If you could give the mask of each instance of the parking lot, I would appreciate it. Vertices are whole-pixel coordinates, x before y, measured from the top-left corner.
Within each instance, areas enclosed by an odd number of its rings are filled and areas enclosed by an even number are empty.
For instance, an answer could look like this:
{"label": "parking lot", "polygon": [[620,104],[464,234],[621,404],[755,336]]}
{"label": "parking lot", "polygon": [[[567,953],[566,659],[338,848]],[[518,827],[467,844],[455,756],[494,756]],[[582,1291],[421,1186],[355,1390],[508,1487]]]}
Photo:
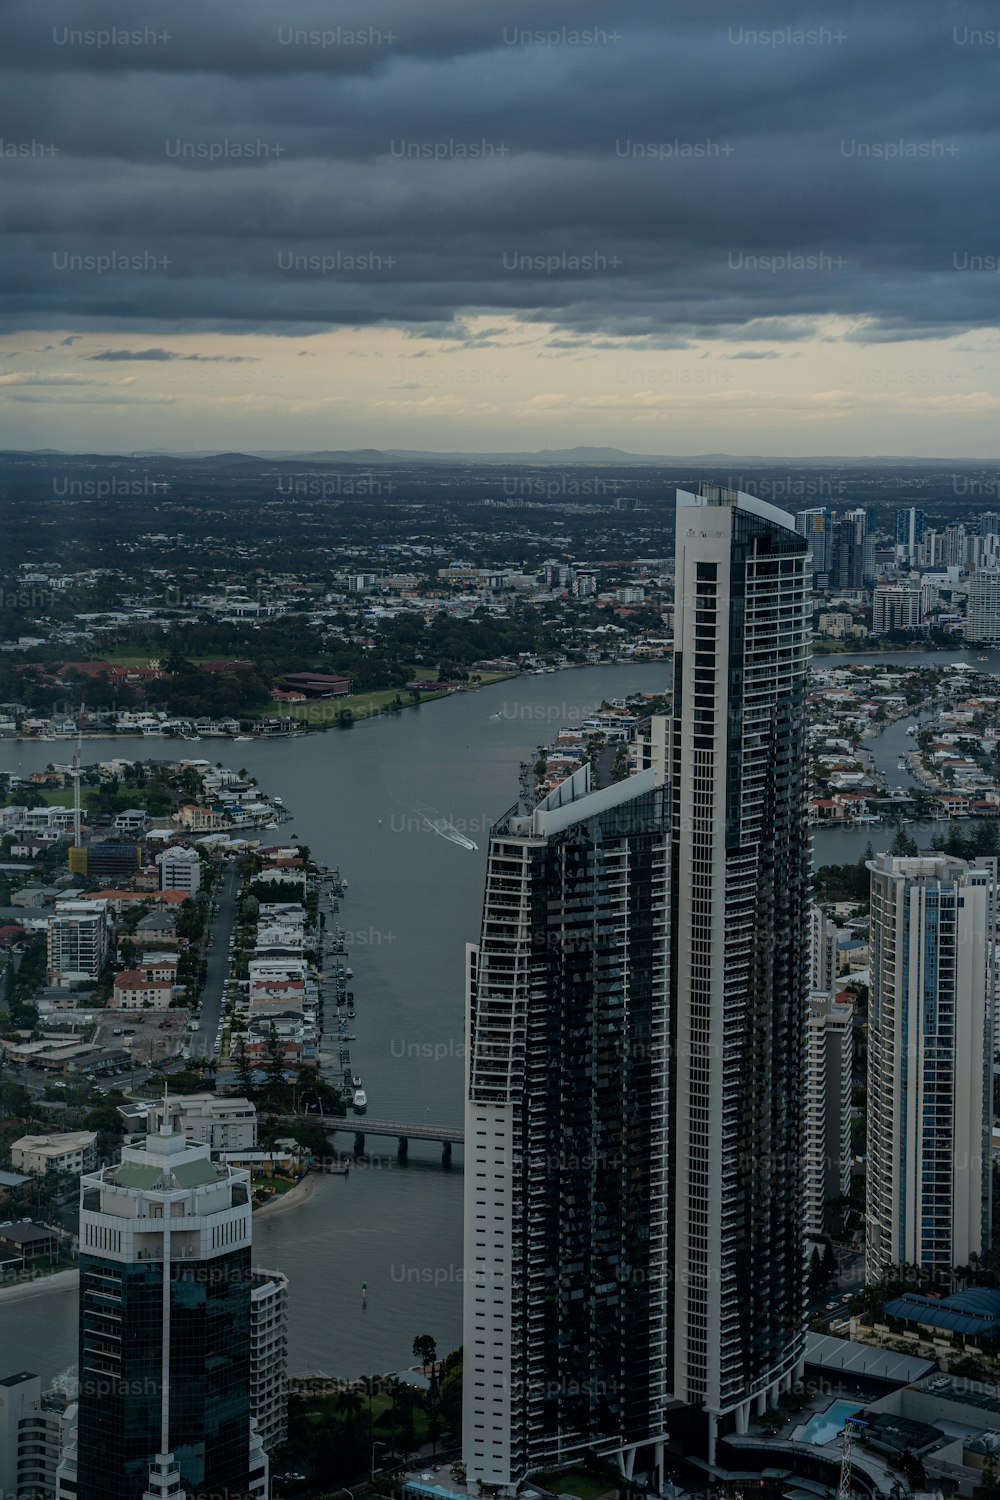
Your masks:
{"label": "parking lot", "polygon": [[123,1047],[130,1052],[135,1064],[148,1064],[176,1056],[181,1051],[188,1014],[186,1008],[173,1008],[166,1011],[144,1010],[104,1010],[98,1020],[96,1042],[102,1047]]}

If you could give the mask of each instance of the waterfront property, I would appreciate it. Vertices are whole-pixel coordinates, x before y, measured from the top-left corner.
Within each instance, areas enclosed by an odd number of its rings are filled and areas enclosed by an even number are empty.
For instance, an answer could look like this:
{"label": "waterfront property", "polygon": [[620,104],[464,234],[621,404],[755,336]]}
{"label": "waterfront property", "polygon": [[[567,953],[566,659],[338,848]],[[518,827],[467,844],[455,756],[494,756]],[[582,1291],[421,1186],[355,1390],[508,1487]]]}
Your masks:
{"label": "waterfront property", "polygon": [[805,706],[809,626],[809,549],[787,514],[752,497],[706,484],[698,496],[678,491],[673,717],[651,752],[651,768],[595,792],[585,765],[533,808],[515,805],[491,830],[480,943],[468,953],[468,1055],[463,1447],[469,1483],[513,1493],[526,1474],[598,1448],[631,1479],[637,1460],[662,1482],[665,1444],[673,1438],[715,1459],[718,1436],[739,1432],[801,1373],[804,1350],[801,1074],[803,1062],[809,863]]}

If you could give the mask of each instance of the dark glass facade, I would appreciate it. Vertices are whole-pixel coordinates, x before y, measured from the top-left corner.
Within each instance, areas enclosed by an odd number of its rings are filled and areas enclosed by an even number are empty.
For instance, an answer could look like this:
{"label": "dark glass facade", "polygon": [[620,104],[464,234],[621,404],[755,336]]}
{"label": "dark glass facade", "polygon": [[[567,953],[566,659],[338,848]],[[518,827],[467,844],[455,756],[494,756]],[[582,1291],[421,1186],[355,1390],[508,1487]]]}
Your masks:
{"label": "dark glass facade", "polygon": [[[77,1479],[79,1500],[139,1500],[147,1486],[150,1462],[161,1448],[163,1316],[163,1262],[125,1264],[85,1254],[81,1258],[80,1378]],[[248,1494],[250,1427],[250,1249],[245,1247],[205,1262],[175,1263],[170,1269],[170,1406],[169,1449],[175,1453],[187,1494],[195,1500],[241,1500]]]}

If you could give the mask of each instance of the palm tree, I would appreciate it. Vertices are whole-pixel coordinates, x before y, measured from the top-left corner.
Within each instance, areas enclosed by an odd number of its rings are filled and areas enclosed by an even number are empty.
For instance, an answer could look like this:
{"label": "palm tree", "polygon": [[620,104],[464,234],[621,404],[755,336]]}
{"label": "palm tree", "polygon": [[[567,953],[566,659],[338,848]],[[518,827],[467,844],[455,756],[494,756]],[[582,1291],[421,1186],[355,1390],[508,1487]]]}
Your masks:
{"label": "palm tree", "polygon": [[334,1404],[335,1410],[344,1414],[344,1429],[346,1434],[353,1435],[353,1429],[354,1419],[362,1409],[364,1404],[362,1397],[356,1388],[348,1386],[342,1389],[336,1398]]}

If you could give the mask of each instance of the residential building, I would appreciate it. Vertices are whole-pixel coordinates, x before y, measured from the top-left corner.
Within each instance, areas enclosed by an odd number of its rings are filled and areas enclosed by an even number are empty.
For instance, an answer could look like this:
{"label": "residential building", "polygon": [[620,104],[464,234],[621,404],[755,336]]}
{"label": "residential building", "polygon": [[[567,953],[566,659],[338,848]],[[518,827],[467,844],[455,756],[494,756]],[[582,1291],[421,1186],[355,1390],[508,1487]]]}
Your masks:
{"label": "residential building", "polygon": [[[647,1376],[651,1357],[664,1361],[665,1310],[654,1302],[654,1254],[664,1254],[664,1206],[651,1147],[668,1129],[661,1079],[666,1051],[664,973],[666,943],[668,838],[665,793],[650,769],[604,790],[592,791],[590,766],[584,764],[529,814],[516,810],[495,824],[491,836],[481,943],[469,953],[469,1083],[467,1120],[464,1458],[471,1483],[513,1489],[521,1475],[560,1454],[569,1459],[596,1444],[642,1442],[663,1429],[658,1395]],[[588,1380],[602,1392],[600,1401],[587,1398]],[[651,1219],[662,1231],[654,1243]]]}
{"label": "residential building", "polygon": [[873,591],[873,613],[872,634],[876,636],[883,635],[891,631],[915,631],[922,627],[922,589],[917,585],[896,584],[876,586]]}
{"label": "residential building", "polygon": [[[255,1106],[249,1099],[236,1097],[218,1097],[212,1094],[197,1094],[178,1097],[168,1101],[167,1110],[188,1141],[206,1144],[215,1152],[254,1149],[257,1144],[257,1123]],[[152,1131],[161,1129],[165,1107],[160,1103],[151,1107],[147,1117],[148,1129]]]}
{"label": "residential building", "polygon": [[174,846],[157,855],[156,862],[159,868],[159,885],[161,890],[181,890],[193,895],[199,890],[201,877],[201,861],[196,849],[180,846]]}
{"label": "residential building", "polygon": [[26,1266],[40,1260],[55,1261],[59,1252],[59,1233],[47,1226],[21,1222],[0,1227],[0,1250],[20,1257]]}
{"label": "residential building", "polygon": [[806,1234],[815,1238],[831,1228],[830,1213],[838,1203],[849,1196],[851,1176],[851,1122],[854,1007],[836,1002],[827,992],[810,995],[806,1026],[806,1067],[805,1152]]}
{"label": "residential building", "polygon": [[159,1010],[169,1009],[173,996],[173,982],[154,979],[143,969],[121,971],[114,976],[112,1003],[114,1008],[123,1010],[151,1008]]}
{"label": "residential building", "polygon": [[923,510],[913,507],[899,508],[896,513],[896,554],[899,559],[912,566],[916,565],[919,557],[919,549],[924,537],[925,517]]}
{"label": "residential building", "polygon": [[174,1117],[139,1147],[124,1147],[119,1164],[82,1177],[80,1201],[80,1394],[76,1445],[59,1469],[59,1500],[176,1500],[189,1493],[241,1496],[267,1495],[267,1459],[251,1421],[251,1211],[248,1173],[213,1161],[208,1145],[187,1142]]}
{"label": "residential building", "polygon": [[287,1439],[288,1378],[287,1373],[287,1321],[288,1279],[282,1272],[254,1269],[251,1275],[251,1409],[264,1449],[269,1453]]}
{"label": "residential building", "polygon": [[965,635],[969,641],[990,644],[1000,644],[1000,569],[983,569],[970,575],[967,582],[967,612]]}
{"label": "residential building", "polygon": [[174,815],[174,820],[187,830],[194,832],[214,831],[225,826],[227,820],[224,814],[197,804],[184,804]]}
{"label": "residential building", "polygon": [[810,956],[809,985],[811,991],[833,992],[836,982],[838,929],[818,904],[812,904],[809,911],[809,952]]}
{"label": "residential building", "polygon": [[47,1171],[81,1173],[94,1165],[97,1134],[92,1131],[75,1131],[55,1134],[24,1136],[13,1142],[11,1148],[11,1160],[13,1166],[33,1175],[44,1175]]}
{"label": "residential building", "polygon": [[797,512],[795,516],[795,529],[807,539],[812,557],[812,568],[813,578],[817,585],[828,575],[830,568],[830,555],[832,539],[833,513],[829,507],[819,507]]}
{"label": "residential building", "polygon": [[6,1500],[51,1500],[55,1495],[56,1472],[68,1435],[68,1423],[75,1414],[75,1409],[60,1390],[42,1391],[41,1377],[26,1370],[0,1378],[0,1495]]}
{"label": "residential building", "polygon": [[786,512],[754,497],[705,484],[700,495],[678,493],[674,700],[668,773],[673,811],[669,972],[674,1122],[660,1168],[673,1201],[674,1262],[668,1280],[673,1367],[664,1384],[673,1397],[702,1413],[710,1462],[719,1431],[739,1432],[800,1374],[804,1346],[802,1108],[811,845],[807,814],[806,704],[810,626],[808,547]]}
{"label": "residential building", "polygon": [[868,1155],[866,1229],[866,1276],[876,1282],[887,1265],[904,1263],[938,1270],[966,1264],[990,1248],[990,1160],[996,860],[983,859],[970,863],[943,855],[907,857],[880,854],[867,865],[871,875],[871,988],[868,1041]]}
{"label": "residential building", "polygon": [[49,982],[68,987],[78,983],[98,980],[106,959],[108,940],[108,927],[106,902],[96,899],[60,900],[48,920],[47,939],[47,961]]}
{"label": "residential building", "polygon": [[807,543],[786,513],[749,495],[705,485],[699,495],[678,492],[673,718],[663,743],[664,772],[649,768],[597,792],[584,765],[531,810],[516,805],[491,830],[481,939],[468,953],[465,1265],[463,1448],[469,1484],[511,1494],[527,1472],[598,1448],[631,1477],[637,1459],[662,1480],[665,1443],[672,1438],[701,1443],[712,1462],[719,1433],[747,1431],[749,1419],[801,1375],[803,1352],[803,1071],[810,846],[806,810],[805,704],[811,575]]}

